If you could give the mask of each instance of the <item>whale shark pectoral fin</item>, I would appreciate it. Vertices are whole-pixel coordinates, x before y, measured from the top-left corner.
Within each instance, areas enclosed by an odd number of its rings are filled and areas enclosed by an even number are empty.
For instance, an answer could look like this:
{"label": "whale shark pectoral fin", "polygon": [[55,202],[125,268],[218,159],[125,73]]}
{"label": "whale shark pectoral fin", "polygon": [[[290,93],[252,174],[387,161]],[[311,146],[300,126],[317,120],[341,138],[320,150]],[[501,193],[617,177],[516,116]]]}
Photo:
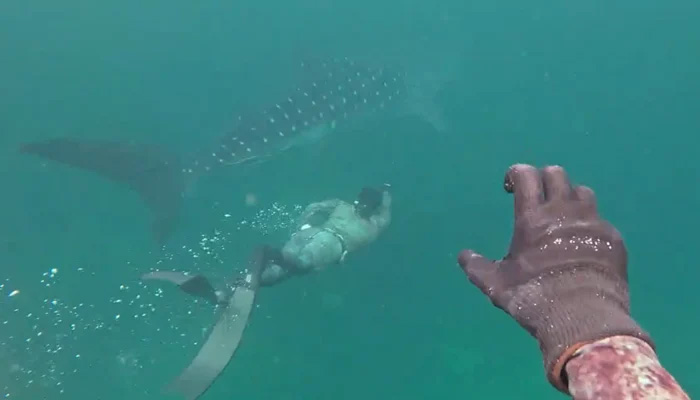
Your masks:
{"label": "whale shark pectoral fin", "polygon": [[159,149],[152,146],[116,142],[63,138],[59,138],[23,144],[20,148],[21,152],[86,170],[94,172],[113,181],[126,185],[138,193],[153,213],[152,233],[160,245],[173,233],[179,221],[185,183],[179,160]]}
{"label": "whale shark pectoral fin", "polygon": [[412,111],[431,126],[439,133],[445,133],[451,128],[450,124],[442,108],[438,104],[433,101],[427,101],[419,103],[413,105]]}

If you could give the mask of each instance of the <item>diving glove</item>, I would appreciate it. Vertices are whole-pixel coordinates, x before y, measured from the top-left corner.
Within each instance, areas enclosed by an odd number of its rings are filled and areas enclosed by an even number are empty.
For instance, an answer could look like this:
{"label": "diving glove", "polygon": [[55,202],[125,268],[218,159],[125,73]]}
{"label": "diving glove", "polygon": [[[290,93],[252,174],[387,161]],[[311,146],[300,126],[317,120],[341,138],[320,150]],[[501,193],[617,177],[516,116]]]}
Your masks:
{"label": "diving glove", "polygon": [[510,315],[539,342],[548,379],[552,385],[564,393],[568,393],[564,366],[576,351],[586,344],[608,337],[621,335],[637,337],[653,346],[651,339],[630,316],[627,271],[627,252],[620,234],[614,227],[599,217],[594,192],[585,186],[572,187],[565,171],[556,165],[539,170],[532,166],[519,164],[511,167],[505,177],[505,190],[514,195],[514,230],[508,254],[500,261],[491,261],[470,250],[463,250],[457,260],[471,282],[490,298],[493,304]]}

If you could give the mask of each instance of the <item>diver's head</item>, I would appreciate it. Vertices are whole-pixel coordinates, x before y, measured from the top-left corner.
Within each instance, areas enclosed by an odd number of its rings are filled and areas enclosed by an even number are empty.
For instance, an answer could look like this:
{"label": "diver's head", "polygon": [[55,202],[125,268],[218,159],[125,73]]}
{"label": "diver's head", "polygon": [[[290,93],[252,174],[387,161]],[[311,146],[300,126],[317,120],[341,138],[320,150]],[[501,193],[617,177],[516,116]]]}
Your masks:
{"label": "diver's head", "polygon": [[358,214],[363,218],[368,218],[377,212],[382,203],[383,195],[382,191],[375,188],[368,187],[364,187],[359,194],[354,203]]}

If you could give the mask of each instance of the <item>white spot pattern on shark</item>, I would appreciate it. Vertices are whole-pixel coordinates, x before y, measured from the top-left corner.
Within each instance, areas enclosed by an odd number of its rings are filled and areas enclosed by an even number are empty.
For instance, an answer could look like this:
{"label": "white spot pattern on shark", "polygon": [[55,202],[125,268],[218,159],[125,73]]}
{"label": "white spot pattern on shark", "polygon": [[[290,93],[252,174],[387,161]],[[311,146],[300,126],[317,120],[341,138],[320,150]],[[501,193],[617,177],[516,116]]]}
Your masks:
{"label": "white spot pattern on shark", "polygon": [[[315,80],[303,87],[298,87],[289,95],[267,108],[251,114],[239,116],[232,132],[224,137],[223,141],[227,146],[222,154],[214,153],[210,157],[199,158],[186,170],[200,171],[206,167],[213,167],[219,164],[239,164],[258,158],[266,158],[296,145],[298,136],[319,137],[319,132],[324,133],[330,129],[318,129],[323,126],[335,128],[338,119],[344,120],[379,111],[399,99],[404,83],[401,74],[391,72],[387,69],[371,69],[346,58],[320,64],[322,69]],[[309,136],[308,131],[316,132]]]}

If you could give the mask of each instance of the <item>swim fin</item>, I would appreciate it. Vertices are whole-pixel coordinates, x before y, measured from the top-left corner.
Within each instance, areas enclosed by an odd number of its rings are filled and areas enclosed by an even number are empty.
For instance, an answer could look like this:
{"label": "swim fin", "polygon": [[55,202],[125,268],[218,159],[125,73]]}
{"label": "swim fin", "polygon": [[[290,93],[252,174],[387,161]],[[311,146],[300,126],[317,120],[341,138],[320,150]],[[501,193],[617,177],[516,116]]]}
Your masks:
{"label": "swim fin", "polygon": [[[236,287],[203,346],[190,364],[167,388],[184,396],[188,400],[197,400],[213,383],[230,361],[239,345],[253,308],[257,291],[259,287],[259,276],[266,261],[264,248],[260,248],[255,250],[249,260],[245,277]],[[164,271],[144,275],[145,279],[162,279],[176,284],[187,293],[206,298],[214,291],[207,279],[200,275],[189,276],[179,272]]]}
{"label": "swim fin", "polygon": [[50,160],[97,173],[111,180],[128,186],[138,193],[153,213],[152,232],[156,241],[161,245],[173,233],[179,221],[185,184],[184,176],[178,159],[156,147],[130,143],[63,138],[48,140],[24,144],[19,148],[22,153],[31,154]]}
{"label": "swim fin", "polygon": [[185,292],[191,295],[203,298],[204,299],[215,305],[219,303],[219,299],[214,288],[206,277],[200,274],[192,275],[185,272],[173,271],[155,271],[142,275],[141,280],[160,280],[172,283],[180,287]]}

